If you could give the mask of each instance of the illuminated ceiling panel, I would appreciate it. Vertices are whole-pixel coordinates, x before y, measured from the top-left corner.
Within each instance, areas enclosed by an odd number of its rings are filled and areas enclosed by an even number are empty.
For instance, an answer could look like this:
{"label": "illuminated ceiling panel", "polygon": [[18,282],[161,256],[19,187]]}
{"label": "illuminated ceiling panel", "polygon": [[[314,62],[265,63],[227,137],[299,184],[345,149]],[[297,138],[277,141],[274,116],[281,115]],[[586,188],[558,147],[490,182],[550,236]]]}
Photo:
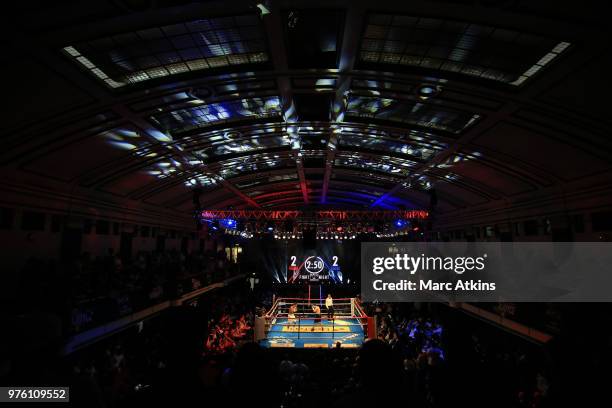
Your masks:
{"label": "illuminated ceiling panel", "polygon": [[211,163],[210,168],[212,169],[223,178],[231,178],[244,173],[259,171],[271,170],[276,168],[291,167],[295,168],[295,162],[290,153],[260,153]]}
{"label": "illuminated ceiling panel", "polygon": [[413,167],[417,164],[416,162],[395,157],[386,156],[366,155],[358,153],[346,152],[338,152],[336,155],[335,164],[336,166],[347,167],[355,167],[375,171],[390,173],[406,177],[409,173],[409,169]]}
{"label": "illuminated ceiling panel", "polygon": [[399,100],[395,99],[350,95],[346,114],[347,118],[368,118],[405,123],[421,127],[458,134],[479,119],[481,115],[450,110],[437,105],[408,100]]}
{"label": "illuminated ceiling panel", "polygon": [[145,168],[145,172],[150,175],[154,176],[159,179],[164,179],[177,176],[183,174],[184,172],[183,164],[177,161],[177,160],[165,158],[166,159],[156,162],[151,166]]}
{"label": "illuminated ceiling panel", "polygon": [[571,45],[566,42],[527,33],[458,21],[387,14],[369,14],[365,31],[361,40],[359,58],[364,67],[389,66],[402,67],[417,67],[444,71],[496,81],[517,86],[520,85],[564,52]]}
{"label": "illuminated ceiling panel", "polygon": [[191,149],[195,156],[202,160],[214,160],[223,156],[230,155],[239,155],[263,150],[289,148],[292,142],[286,132],[286,126],[283,124],[271,124],[259,127],[247,127],[223,129],[186,137],[180,139],[180,144],[186,149]]}
{"label": "illuminated ceiling panel", "polygon": [[[446,145],[435,143],[418,142],[408,136],[399,140],[361,133],[351,133],[345,128],[342,133],[338,138],[338,147],[342,150],[349,150],[357,148],[380,152],[386,152],[409,156],[422,161],[427,161],[438,151],[443,149]],[[421,132],[413,132],[416,134],[424,134]]]}
{"label": "illuminated ceiling panel", "polygon": [[136,155],[146,157],[154,157],[158,155],[152,151],[152,141],[148,139],[136,128],[132,126],[124,126],[124,127],[112,129],[99,134],[104,137],[110,145],[123,150],[129,151]]}
{"label": "illuminated ceiling panel", "polygon": [[303,149],[300,151],[301,157],[302,155],[305,159],[312,158],[322,158],[326,156],[327,152],[326,150],[308,149]]}
{"label": "illuminated ceiling panel", "polygon": [[228,140],[222,143],[215,144],[210,150],[206,156],[213,158],[233,154],[249,153],[260,150],[264,150],[281,147],[290,147],[290,142],[278,136],[265,136],[261,137],[242,138],[235,140]]}
{"label": "illuminated ceiling panel", "polygon": [[370,184],[385,188],[390,188],[402,181],[402,176],[393,174],[386,175],[378,172],[374,173],[361,170],[354,170],[334,168],[330,179],[341,181],[352,181],[359,180],[361,184]]}
{"label": "illuminated ceiling panel", "polygon": [[176,110],[151,116],[151,120],[164,130],[172,132],[179,132],[204,127],[209,125],[251,118],[262,118],[281,117],[281,108],[279,98],[275,96],[266,97],[246,98],[207,104],[203,104],[192,107]]}
{"label": "illuminated ceiling panel", "polygon": [[464,163],[468,161],[477,160],[481,158],[483,155],[479,152],[474,152],[470,153],[457,153],[451,155],[443,161],[435,165],[436,168],[443,169],[447,169],[456,166],[457,164]]}
{"label": "illuminated ceiling panel", "polygon": [[235,66],[266,63],[269,59],[263,28],[257,14],[205,19],[129,32],[99,39],[73,44],[63,48],[64,53],[112,89],[153,79],[167,77],[188,72],[218,68],[228,69]]}
{"label": "illuminated ceiling panel", "polygon": [[194,187],[198,186],[200,187],[211,188],[217,185],[217,181],[211,177],[205,174],[197,173],[198,172],[191,174],[189,179],[184,184],[189,187]]}

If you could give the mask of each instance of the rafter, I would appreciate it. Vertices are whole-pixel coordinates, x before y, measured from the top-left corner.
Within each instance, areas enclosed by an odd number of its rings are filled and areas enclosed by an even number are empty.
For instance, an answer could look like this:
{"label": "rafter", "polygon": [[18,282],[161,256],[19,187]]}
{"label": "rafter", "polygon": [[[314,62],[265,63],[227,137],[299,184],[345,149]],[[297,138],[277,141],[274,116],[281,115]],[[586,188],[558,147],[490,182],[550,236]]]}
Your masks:
{"label": "rafter", "polygon": [[325,163],[325,171],[323,179],[323,186],[321,194],[321,204],[327,204],[327,194],[329,190],[329,184],[337,150],[337,139],[338,135],[341,131],[340,125],[343,121],[347,106],[347,94],[350,88],[351,78],[350,72],[353,70],[357,56],[358,45],[364,22],[365,8],[362,2],[355,2],[354,6],[347,10],[342,38],[342,44],[340,54],[338,83],[332,109],[332,122],[337,126],[333,126],[327,144],[327,151]]}
{"label": "rafter", "polygon": [[288,71],[287,52],[284,41],[284,34],[282,26],[282,22],[279,6],[275,3],[272,7],[271,14],[264,16],[264,25],[270,46],[269,52],[276,71],[283,73],[277,76],[277,83],[280,95],[283,114],[284,119],[287,125],[287,131],[291,141],[291,145],[295,162],[304,204],[309,204],[309,195],[307,183],[305,176],[301,151],[301,143],[296,126],[292,125],[298,121],[293,98],[293,91],[290,79],[286,72]]}

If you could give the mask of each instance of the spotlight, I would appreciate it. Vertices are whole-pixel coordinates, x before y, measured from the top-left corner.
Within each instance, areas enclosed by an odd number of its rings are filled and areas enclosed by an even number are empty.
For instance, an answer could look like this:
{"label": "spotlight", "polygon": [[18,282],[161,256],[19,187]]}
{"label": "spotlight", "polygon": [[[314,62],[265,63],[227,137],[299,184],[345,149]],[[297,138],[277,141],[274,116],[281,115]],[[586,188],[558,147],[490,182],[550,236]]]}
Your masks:
{"label": "spotlight", "polygon": [[256,6],[259,10],[260,14],[262,17],[271,13],[267,6],[266,5],[262,3],[260,3],[256,4]]}
{"label": "spotlight", "polygon": [[402,228],[406,225],[406,221],[402,219],[397,219],[394,223],[394,225],[398,228]]}
{"label": "spotlight", "polygon": [[440,89],[437,86],[429,84],[424,84],[417,88],[417,94],[419,98],[423,99],[427,99],[435,96],[439,93]]}
{"label": "spotlight", "polygon": [[227,229],[236,229],[237,225],[237,221],[234,219],[228,218],[220,221],[220,225]]}

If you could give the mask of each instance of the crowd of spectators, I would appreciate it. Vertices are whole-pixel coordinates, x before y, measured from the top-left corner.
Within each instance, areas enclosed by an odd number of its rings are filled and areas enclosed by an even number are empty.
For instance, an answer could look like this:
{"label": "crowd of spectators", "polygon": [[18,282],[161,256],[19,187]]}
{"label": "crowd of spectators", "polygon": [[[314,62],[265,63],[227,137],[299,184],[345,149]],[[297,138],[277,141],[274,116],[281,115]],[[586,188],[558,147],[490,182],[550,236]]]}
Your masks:
{"label": "crowd of spectators", "polygon": [[252,326],[253,318],[251,313],[248,318],[246,314],[242,314],[237,318],[232,318],[229,314],[224,314],[217,321],[213,320],[209,323],[209,329],[208,336],[205,343],[205,352],[214,353],[223,353],[235,348],[242,342],[248,339],[252,339]]}
{"label": "crowd of spectators", "polygon": [[[252,386],[252,392],[284,407],[317,407],[322,400],[331,406],[379,406],[386,403],[396,404],[398,399],[413,407],[433,408],[450,406],[459,402],[471,403],[474,407],[495,403],[501,407],[524,408],[546,408],[546,394],[549,384],[543,372],[537,370],[534,359],[523,350],[525,342],[515,339],[508,342],[499,342],[498,332],[485,340],[488,347],[483,348],[481,333],[474,327],[487,326],[483,323],[462,327],[454,326],[453,331],[469,341],[461,344],[461,352],[448,353],[447,321],[456,320],[456,313],[444,306],[445,313],[416,308],[411,304],[364,304],[369,314],[377,316],[378,326],[378,339],[368,341],[360,351],[337,348],[330,350],[293,350],[287,352],[250,345],[242,354],[251,354],[266,361],[268,385]],[[213,361],[217,375],[209,378],[209,385],[214,384],[219,393],[232,395],[232,378],[236,365],[240,365],[240,353],[232,349],[223,357],[217,356]],[[467,378],[478,378],[476,382],[463,382]],[[497,377],[486,378],[493,371]],[[495,385],[494,392],[486,389]]]}
{"label": "crowd of spectators", "polygon": [[375,313],[378,317],[378,325],[377,332],[378,338],[389,344],[392,348],[401,352],[402,356],[408,358],[415,359],[424,354],[429,358],[444,360],[444,354],[443,336],[444,332],[442,324],[432,317],[425,315],[420,315],[414,311],[406,310],[406,306],[393,308],[391,304],[379,305],[374,306]]}
{"label": "crowd of spectators", "polygon": [[512,407],[523,408],[540,408],[552,406],[549,401],[549,372],[542,348],[524,341],[518,341],[510,335],[488,327],[475,327],[471,321],[464,320],[464,330],[470,334],[453,342],[455,349],[460,349],[459,364],[465,364],[464,374],[483,385],[483,398],[500,398],[510,402]]}
{"label": "crowd of spectators", "polygon": [[[247,344],[252,337],[250,323],[253,317],[247,302],[250,298],[248,285],[245,281],[209,293],[165,314],[145,321],[108,339],[76,352],[68,358],[65,371],[75,391],[75,398],[87,406],[118,407],[140,405],[157,401],[166,390],[178,387],[177,382],[190,383],[188,392],[197,392],[198,387],[209,393],[222,392],[222,374],[230,366],[235,354],[243,344]],[[231,339],[231,345],[215,340],[216,335],[220,339]],[[219,335],[219,330],[228,330],[227,334]]]}
{"label": "crowd of spectators", "polygon": [[498,331],[490,334],[486,324],[469,319],[445,306],[418,307],[410,304],[363,304],[369,315],[375,316],[378,323],[378,339],[367,341],[360,350],[336,348],[331,350],[267,349],[250,342],[253,313],[270,293],[251,289],[246,279],[229,287],[207,293],[196,301],[138,325],[75,353],[66,359],[65,382],[71,385],[71,398],[85,406],[113,408],[166,402],[182,406],[177,397],[203,404],[221,398],[226,406],[246,406],[254,401],[262,401],[269,407],[318,407],[323,401],[329,407],[394,406],[400,404],[417,408],[434,408],[469,403],[474,407],[494,406],[512,408],[545,408],[550,387],[549,378],[530,352],[517,340],[502,341]]}
{"label": "crowd of spectators", "polygon": [[20,299],[27,299],[27,307],[39,307],[55,312],[63,318],[67,334],[75,333],[137,311],[165,300],[175,298],[204,286],[224,279],[238,272],[237,265],[228,262],[224,252],[194,252],[187,254],[176,250],[164,251],[141,251],[129,259],[122,258],[110,248],[106,255],[93,258],[89,253],[84,253],[76,259],[69,262],[32,258],[27,261],[20,275],[20,292],[25,295]]}
{"label": "crowd of spectators", "polygon": [[158,322],[150,322],[144,327],[136,328],[137,332],[132,331],[120,335],[111,340],[95,346],[84,352],[79,353],[68,360],[67,374],[71,388],[71,400],[78,405],[97,407],[108,407],[129,406],[133,401],[142,402],[153,387],[163,383],[166,376],[167,358],[167,344],[160,331]]}
{"label": "crowd of spectators", "polygon": [[206,343],[205,350],[214,353],[221,353],[237,346],[238,342],[246,338],[251,328],[247,320],[245,315],[241,315],[238,319],[233,319],[228,315],[223,315],[215,325],[210,329]]}

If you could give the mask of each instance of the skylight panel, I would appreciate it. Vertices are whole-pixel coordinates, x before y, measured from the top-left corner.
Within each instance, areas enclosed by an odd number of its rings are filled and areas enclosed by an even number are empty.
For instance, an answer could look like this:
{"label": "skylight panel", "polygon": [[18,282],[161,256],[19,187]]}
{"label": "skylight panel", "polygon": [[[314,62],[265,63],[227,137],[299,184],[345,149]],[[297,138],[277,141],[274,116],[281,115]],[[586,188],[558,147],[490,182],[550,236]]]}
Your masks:
{"label": "skylight panel", "polygon": [[259,19],[246,16],[234,17],[214,18],[140,30],[70,45],[63,48],[64,54],[104,83],[110,88],[119,88],[153,79],[167,77],[193,71],[269,62],[263,27]]}
{"label": "skylight panel", "polygon": [[366,28],[362,37],[359,52],[359,63],[370,69],[380,68],[371,65],[396,66],[400,69],[410,66],[446,71],[468,76],[481,78],[518,86],[534,75],[569,48],[570,43],[557,41],[546,37],[478,24],[431,18],[424,18],[372,13],[368,17]]}
{"label": "skylight panel", "polygon": [[196,106],[153,115],[151,119],[163,129],[175,132],[183,131],[206,126],[212,124],[248,118],[258,118],[277,117],[281,115],[280,99],[276,96],[271,97],[253,98],[246,98],[207,104],[201,104]]}

